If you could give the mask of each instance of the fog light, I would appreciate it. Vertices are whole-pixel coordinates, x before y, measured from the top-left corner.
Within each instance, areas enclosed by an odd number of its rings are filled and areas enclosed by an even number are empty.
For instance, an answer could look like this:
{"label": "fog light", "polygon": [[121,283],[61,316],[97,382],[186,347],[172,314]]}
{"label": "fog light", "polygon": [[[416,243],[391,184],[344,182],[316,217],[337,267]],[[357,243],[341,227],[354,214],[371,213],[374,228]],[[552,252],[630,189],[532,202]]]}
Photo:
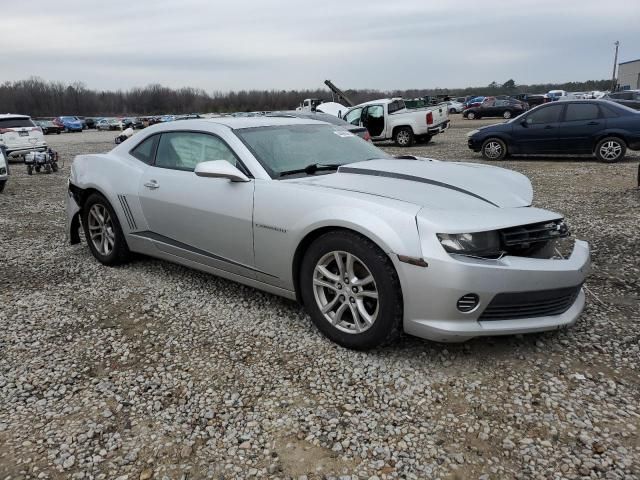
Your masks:
{"label": "fog light", "polygon": [[479,302],[479,298],[477,294],[470,293],[463,296],[457,301],[457,308],[460,312],[467,313],[475,309]]}

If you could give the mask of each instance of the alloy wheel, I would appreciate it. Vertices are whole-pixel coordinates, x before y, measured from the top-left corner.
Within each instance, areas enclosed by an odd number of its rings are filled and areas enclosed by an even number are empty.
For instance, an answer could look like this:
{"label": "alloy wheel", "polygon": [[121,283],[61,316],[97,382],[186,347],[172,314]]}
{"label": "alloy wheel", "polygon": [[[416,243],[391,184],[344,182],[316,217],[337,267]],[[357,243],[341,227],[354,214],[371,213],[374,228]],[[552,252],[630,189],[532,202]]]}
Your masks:
{"label": "alloy wheel", "polygon": [[343,251],[333,251],[322,256],[315,266],[313,276],[313,287],[314,295],[317,305],[325,319],[338,330],[353,334],[359,334],[371,328],[376,320],[379,308],[378,292],[374,278],[370,271],[363,261],[351,253]]}
{"label": "alloy wheel", "polygon": [[475,113],[473,112],[469,112],[467,116],[470,119],[474,119],[475,117]]}
{"label": "alloy wheel", "polygon": [[499,142],[495,141],[491,141],[486,144],[484,148],[484,152],[487,157],[491,159],[496,159],[501,157],[502,151],[502,146]]}
{"label": "alloy wheel", "polygon": [[113,250],[115,243],[115,233],[113,223],[110,215],[106,207],[99,202],[91,206],[88,216],[88,227],[90,238],[95,248],[100,255],[108,256]]}
{"label": "alloy wheel", "polygon": [[510,111],[506,111],[503,113],[503,117],[506,119],[512,118],[511,117],[512,115]]}
{"label": "alloy wheel", "polygon": [[611,140],[603,143],[600,147],[600,154],[603,159],[611,161],[616,160],[620,155],[622,151],[622,146],[616,141]]}
{"label": "alloy wheel", "polygon": [[397,133],[397,140],[398,144],[403,145],[401,146],[408,145],[410,141],[410,137],[409,133],[405,130],[403,130]]}

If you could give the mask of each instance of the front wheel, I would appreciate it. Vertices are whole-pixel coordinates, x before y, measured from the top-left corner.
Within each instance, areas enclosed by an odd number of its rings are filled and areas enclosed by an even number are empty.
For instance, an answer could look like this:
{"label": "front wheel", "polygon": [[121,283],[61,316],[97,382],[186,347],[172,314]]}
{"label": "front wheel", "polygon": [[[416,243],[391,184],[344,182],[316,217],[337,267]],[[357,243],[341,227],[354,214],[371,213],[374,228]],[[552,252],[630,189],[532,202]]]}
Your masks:
{"label": "front wheel", "polygon": [[398,147],[410,147],[414,142],[414,137],[412,129],[409,127],[402,127],[397,129],[394,135],[394,141]]}
{"label": "front wheel", "polygon": [[476,116],[475,112],[470,112],[467,114],[467,118],[472,120],[476,118]]}
{"label": "front wheel", "polygon": [[100,194],[94,193],[86,201],[82,209],[82,221],[85,237],[94,257],[103,264],[111,266],[125,263],[131,256],[121,227],[115,212],[107,200]]}
{"label": "front wheel", "polygon": [[343,347],[361,350],[369,349],[394,341],[400,335],[403,315],[403,302],[399,280],[389,257],[373,242],[355,233],[346,231],[334,231],[323,235],[314,241],[305,254],[300,271],[300,292],[306,309],[316,327],[328,338]]}
{"label": "front wheel", "polygon": [[606,163],[614,163],[623,159],[626,153],[626,143],[618,137],[607,137],[598,142],[595,150],[595,154],[598,159],[599,160]]}
{"label": "front wheel", "polygon": [[512,112],[507,110],[503,114],[503,118],[508,119],[510,119],[512,116]]}
{"label": "front wheel", "polygon": [[502,160],[506,157],[507,153],[507,148],[505,142],[500,139],[496,138],[490,138],[485,140],[481,148],[482,156],[486,159],[491,161],[495,161]]}

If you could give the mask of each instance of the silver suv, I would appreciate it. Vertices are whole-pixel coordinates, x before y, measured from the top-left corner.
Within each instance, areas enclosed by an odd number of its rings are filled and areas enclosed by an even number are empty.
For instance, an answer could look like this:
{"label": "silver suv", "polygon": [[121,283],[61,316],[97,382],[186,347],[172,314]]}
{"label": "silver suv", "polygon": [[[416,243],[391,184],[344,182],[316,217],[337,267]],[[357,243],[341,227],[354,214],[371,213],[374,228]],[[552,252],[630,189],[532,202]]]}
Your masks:
{"label": "silver suv", "polygon": [[0,145],[4,145],[7,157],[10,158],[20,157],[31,151],[45,151],[47,147],[43,134],[40,128],[36,126],[29,116],[13,114],[0,114]]}

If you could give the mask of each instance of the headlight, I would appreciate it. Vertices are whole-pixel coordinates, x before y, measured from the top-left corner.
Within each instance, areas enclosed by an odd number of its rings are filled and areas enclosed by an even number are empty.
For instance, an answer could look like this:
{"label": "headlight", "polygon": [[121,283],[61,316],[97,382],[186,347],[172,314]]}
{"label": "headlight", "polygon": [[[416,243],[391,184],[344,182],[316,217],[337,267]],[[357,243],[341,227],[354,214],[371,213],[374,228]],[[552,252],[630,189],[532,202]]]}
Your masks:
{"label": "headlight", "polygon": [[492,255],[498,255],[500,252],[500,238],[498,232],[494,231],[485,232],[454,234],[437,234],[441,244],[446,251],[450,253],[468,254],[481,256]]}
{"label": "headlight", "polygon": [[467,137],[471,137],[476,134],[479,133],[480,130],[476,129],[474,130],[473,130],[467,133]]}

